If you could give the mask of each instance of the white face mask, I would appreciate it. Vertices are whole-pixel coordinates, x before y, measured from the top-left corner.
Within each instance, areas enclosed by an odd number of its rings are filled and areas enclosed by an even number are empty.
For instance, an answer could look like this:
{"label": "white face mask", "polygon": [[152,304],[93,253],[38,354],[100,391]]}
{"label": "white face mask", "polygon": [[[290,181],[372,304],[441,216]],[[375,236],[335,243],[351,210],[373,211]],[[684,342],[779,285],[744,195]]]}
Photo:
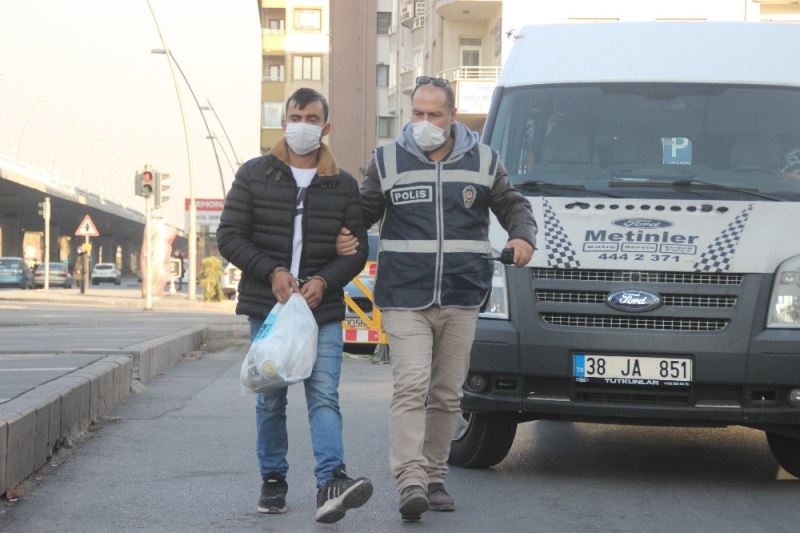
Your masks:
{"label": "white face mask", "polygon": [[322,135],[322,127],[315,125],[302,122],[292,122],[286,124],[285,135],[286,140],[289,147],[293,152],[299,155],[305,155],[319,148]]}
{"label": "white face mask", "polygon": [[435,150],[443,145],[449,136],[449,132],[435,125],[428,121],[420,121],[412,123],[413,137],[417,145],[425,152],[429,152]]}

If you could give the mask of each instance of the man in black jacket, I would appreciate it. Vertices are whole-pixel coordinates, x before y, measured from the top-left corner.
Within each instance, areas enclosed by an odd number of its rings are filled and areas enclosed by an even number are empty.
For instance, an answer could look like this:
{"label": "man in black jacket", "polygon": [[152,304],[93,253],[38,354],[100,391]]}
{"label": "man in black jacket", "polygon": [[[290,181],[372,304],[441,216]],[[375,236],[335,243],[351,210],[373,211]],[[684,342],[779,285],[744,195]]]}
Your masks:
{"label": "man in black jacket", "polygon": [[[284,134],[267,155],[250,160],[241,167],[226,198],[217,236],[220,253],[242,271],[236,313],[249,316],[252,339],[272,307],[278,302],[285,303],[294,292],[302,295],[312,310],[319,326],[317,358],[311,376],[304,381],[312,441],[316,462],[315,475],[318,489],[316,521],[330,524],[342,518],[347,510],[363,505],[371,496],[373,488],[368,478],[349,479],[343,463],[342,422],[338,399],[338,386],[342,356],[343,287],[360,272],[366,262],[368,242],[363,224],[357,183],[351,175],[337,167],[331,151],[320,141],[330,130],[327,101],[317,91],[303,88],[295,92],[286,103],[286,116],[282,123]],[[261,513],[282,513],[286,511],[287,474],[286,387],[279,390],[258,395],[256,404],[257,450],[263,482],[258,507]],[[354,229],[359,241],[359,254],[337,257],[335,241],[340,224]]]}

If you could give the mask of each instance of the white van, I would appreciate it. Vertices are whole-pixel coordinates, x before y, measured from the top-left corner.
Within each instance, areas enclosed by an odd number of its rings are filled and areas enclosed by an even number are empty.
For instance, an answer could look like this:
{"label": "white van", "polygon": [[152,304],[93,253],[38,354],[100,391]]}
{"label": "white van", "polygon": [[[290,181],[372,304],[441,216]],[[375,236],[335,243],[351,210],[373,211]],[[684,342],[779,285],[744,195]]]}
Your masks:
{"label": "white van", "polygon": [[[482,139],[498,151],[513,183],[529,198],[539,225],[535,256],[526,269],[497,265],[491,294],[479,321],[463,403],[464,421],[454,438],[450,463],[481,468],[498,463],[507,455],[519,422],[542,419],[677,426],[745,426],[764,430],[775,457],[790,474],[800,474],[800,157],[800,26],[752,23],[653,23],[529,26],[521,31],[501,75]],[[496,251],[502,249],[506,234],[494,220],[489,236]]]}

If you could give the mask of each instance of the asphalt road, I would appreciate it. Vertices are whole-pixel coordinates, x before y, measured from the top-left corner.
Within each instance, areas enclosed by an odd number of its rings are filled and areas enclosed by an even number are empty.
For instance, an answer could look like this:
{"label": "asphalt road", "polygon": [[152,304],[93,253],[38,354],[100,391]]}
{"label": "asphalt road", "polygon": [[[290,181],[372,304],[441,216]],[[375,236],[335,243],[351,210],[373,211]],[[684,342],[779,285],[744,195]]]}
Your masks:
{"label": "asphalt road", "polygon": [[[0,299],[0,405],[36,386],[71,372],[78,368],[133,345],[177,332],[187,327],[203,323],[219,327],[246,325],[246,318],[234,316],[233,312],[211,312],[199,310],[157,309],[147,312],[132,308],[97,307],[75,304],[74,298],[67,302],[41,303],[26,301],[10,301]],[[24,291],[28,297],[35,291]]]}
{"label": "asphalt road", "polygon": [[314,523],[313,461],[301,386],[292,386],[289,398],[289,512],[284,515],[258,515],[256,505],[260,483],[254,449],[255,438],[253,397],[239,392],[238,375],[245,340],[212,341],[211,350],[202,360],[184,362],[128,400],[118,411],[119,421],[107,423],[80,447],[53,460],[54,466],[15,503],[4,503],[0,527],[3,532],[170,531],[461,531],[465,532],[612,531],[797,532],[800,521],[798,481],[779,470],[769,451],[762,433],[747,429],[669,429],[544,422],[522,424],[509,457],[497,467],[487,470],[452,469],[446,484],[458,503],[456,513],[426,513],[420,523],[401,524],[387,458],[387,415],[390,396],[390,368],[360,359],[345,360],[341,390],[348,469],[352,475],[369,475],[377,488],[371,502],[332,527]]}

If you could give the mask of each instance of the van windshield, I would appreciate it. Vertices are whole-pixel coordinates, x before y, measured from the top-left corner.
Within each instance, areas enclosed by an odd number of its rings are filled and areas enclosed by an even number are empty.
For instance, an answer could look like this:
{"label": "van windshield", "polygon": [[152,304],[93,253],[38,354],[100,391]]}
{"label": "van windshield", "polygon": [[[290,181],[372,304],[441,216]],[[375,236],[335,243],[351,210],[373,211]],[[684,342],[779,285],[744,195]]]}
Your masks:
{"label": "van windshield", "polygon": [[513,183],[526,191],[542,191],[549,195],[572,196],[656,196],[689,197],[697,194],[707,197],[745,198],[759,192],[781,200],[800,200],[800,89],[711,84],[626,83],[622,84],[568,85],[513,88],[505,89],[490,135],[490,145],[499,152]]}

